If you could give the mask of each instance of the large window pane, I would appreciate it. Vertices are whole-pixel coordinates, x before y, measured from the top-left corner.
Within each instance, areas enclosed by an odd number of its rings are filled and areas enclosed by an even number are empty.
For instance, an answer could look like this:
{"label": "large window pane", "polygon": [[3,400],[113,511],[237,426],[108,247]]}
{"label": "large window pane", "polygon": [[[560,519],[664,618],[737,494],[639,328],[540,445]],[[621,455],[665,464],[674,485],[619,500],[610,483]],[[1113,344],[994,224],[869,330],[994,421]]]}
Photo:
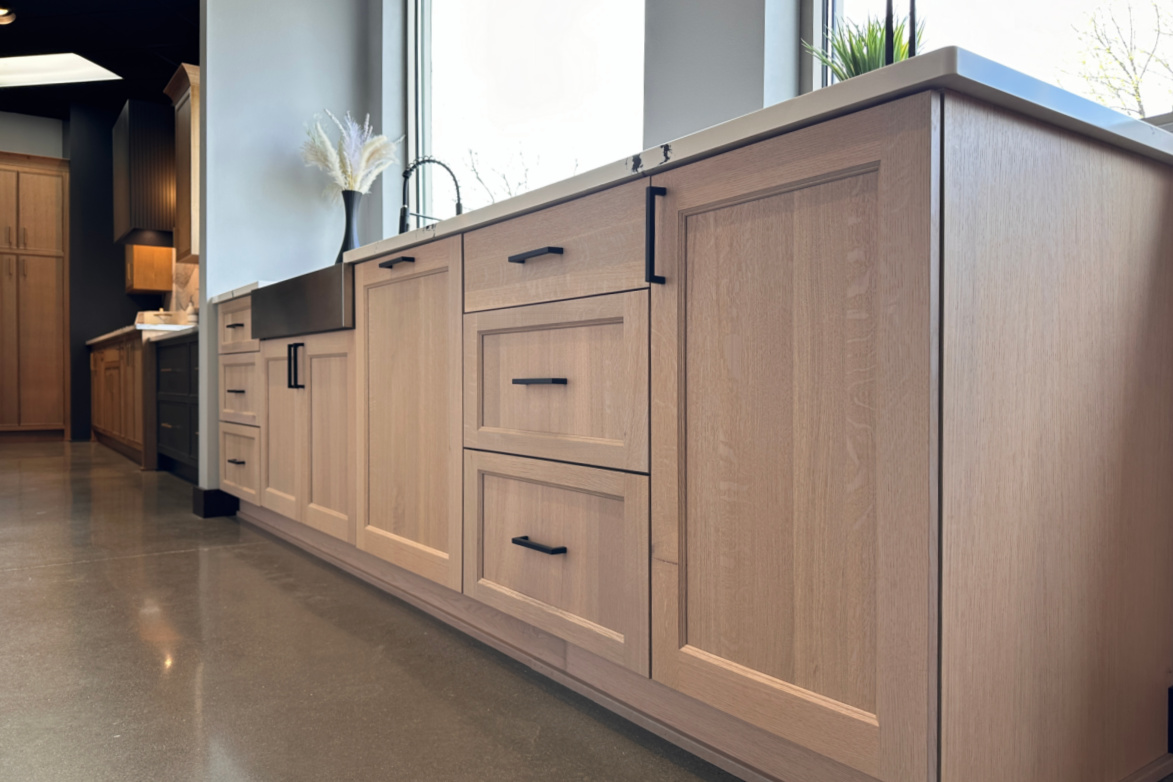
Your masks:
{"label": "large window pane", "polygon": [[[917,4],[918,18],[926,24],[922,52],[945,46],[960,46],[1042,80],[1136,116],[1161,114],[1173,110],[1173,71],[1173,0],[1053,0],[1041,2],[1014,0],[920,0]],[[839,17],[861,24],[869,15],[882,20],[885,12],[885,0],[836,0]],[[908,0],[895,0],[897,16],[907,15]]]}
{"label": "large window pane", "polygon": [[[644,13],[642,0],[593,0],[587,3],[538,0],[430,0],[430,45],[424,43],[430,59],[430,93],[420,96],[430,102],[430,121],[422,139],[424,150],[452,167],[459,178],[466,212],[622,158],[642,148]],[[439,217],[451,216],[455,198],[446,174],[432,165],[427,214]]]}

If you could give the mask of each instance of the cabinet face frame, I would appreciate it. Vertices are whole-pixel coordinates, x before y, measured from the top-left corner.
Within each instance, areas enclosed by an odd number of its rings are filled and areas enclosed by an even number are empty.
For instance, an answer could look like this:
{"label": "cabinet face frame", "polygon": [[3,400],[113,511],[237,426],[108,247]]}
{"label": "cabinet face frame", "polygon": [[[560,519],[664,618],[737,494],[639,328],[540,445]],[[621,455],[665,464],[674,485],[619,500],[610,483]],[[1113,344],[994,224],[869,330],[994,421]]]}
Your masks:
{"label": "cabinet face frame", "polygon": [[[668,282],[652,286],[652,572],[653,678],[771,732],[886,782],[936,778],[938,645],[937,509],[938,325],[940,98],[936,93],[923,93],[743,148],[654,177],[654,184],[668,188],[657,209],[657,260]],[[869,172],[877,175],[877,305],[877,371],[883,377],[886,406],[876,415],[884,430],[875,439],[876,463],[890,466],[877,478],[875,520],[875,715],[688,645],[686,433],[689,424],[685,380],[687,283],[682,259],[686,256],[685,222],[687,217]],[[898,367],[880,363],[899,351]]]}
{"label": "cabinet face frame", "polygon": [[[355,514],[358,547],[393,564],[457,591],[462,586],[462,425],[462,328],[463,306],[462,243],[461,237],[451,237],[396,253],[415,260],[395,264],[390,269],[380,268],[377,261],[366,262],[356,267],[356,332],[357,456],[358,501]],[[435,361],[444,361],[447,374],[448,397],[445,409],[439,413],[450,423],[442,464],[426,466],[441,472],[445,478],[448,501],[446,519],[431,520],[433,524],[444,525],[448,551],[443,551],[369,525],[370,511],[371,473],[388,466],[372,464],[370,450],[371,427],[370,400],[381,390],[369,387],[372,347],[368,331],[370,319],[369,294],[380,287],[417,280],[435,274],[445,274],[444,315],[447,340],[447,356],[435,356]],[[395,334],[380,335],[380,339],[395,339]]]}
{"label": "cabinet face frame", "polygon": [[[355,538],[354,509],[355,504],[354,477],[355,448],[351,438],[355,432],[354,357],[354,332],[348,330],[333,333],[306,335],[298,360],[299,380],[306,387],[293,391],[302,397],[303,403],[299,424],[303,429],[302,440],[306,445],[301,462],[301,521],[309,526],[352,544]],[[319,495],[316,489],[323,481],[329,488]]]}

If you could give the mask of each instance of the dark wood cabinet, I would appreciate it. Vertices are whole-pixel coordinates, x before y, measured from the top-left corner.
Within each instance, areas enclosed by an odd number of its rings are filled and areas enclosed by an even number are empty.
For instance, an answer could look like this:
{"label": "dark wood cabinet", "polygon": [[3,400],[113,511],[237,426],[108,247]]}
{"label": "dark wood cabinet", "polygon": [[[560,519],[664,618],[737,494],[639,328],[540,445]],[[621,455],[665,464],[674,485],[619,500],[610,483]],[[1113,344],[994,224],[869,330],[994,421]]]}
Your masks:
{"label": "dark wood cabinet", "polygon": [[158,469],[171,472],[193,483],[198,481],[198,456],[199,442],[198,419],[198,334],[194,332],[155,343]]}

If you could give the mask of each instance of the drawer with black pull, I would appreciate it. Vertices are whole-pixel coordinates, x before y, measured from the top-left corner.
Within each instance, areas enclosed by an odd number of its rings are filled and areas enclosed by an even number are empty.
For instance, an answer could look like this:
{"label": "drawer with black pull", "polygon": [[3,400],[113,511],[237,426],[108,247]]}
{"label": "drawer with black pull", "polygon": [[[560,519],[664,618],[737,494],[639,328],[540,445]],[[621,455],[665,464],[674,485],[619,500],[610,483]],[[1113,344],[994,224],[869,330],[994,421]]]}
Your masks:
{"label": "drawer with black pull", "polygon": [[254,353],[222,354],[219,360],[219,420],[254,426],[258,425],[260,415],[259,408],[262,398],[259,379],[258,354]]}
{"label": "drawer with black pull", "polygon": [[647,183],[633,182],[469,232],[464,238],[465,312],[470,312],[581,297],[648,287],[645,265],[645,227],[647,220]]}
{"label": "drawer with black pull", "polygon": [[464,317],[464,445],[468,447],[641,472],[648,471],[648,292],[641,290],[617,294],[470,314]]}
{"label": "drawer with black pull", "polygon": [[252,337],[252,316],[251,299],[248,295],[223,302],[217,306],[219,326],[218,331],[218,353],[254,352],[259,350],[259,340]]}
{"label": "drawer with black pull", "polygon": [[260,504],[259,496],[260,488],[259,428],[230,423],[220,423],[220,489],[250,503]]}
{"label": "drawer with black pull", "polygon": [[466,450],[464,466],[465,594],[477,600],[609,660],[646,675],[649,669],[649,596],[648,477],[640,475],[505,455]]}

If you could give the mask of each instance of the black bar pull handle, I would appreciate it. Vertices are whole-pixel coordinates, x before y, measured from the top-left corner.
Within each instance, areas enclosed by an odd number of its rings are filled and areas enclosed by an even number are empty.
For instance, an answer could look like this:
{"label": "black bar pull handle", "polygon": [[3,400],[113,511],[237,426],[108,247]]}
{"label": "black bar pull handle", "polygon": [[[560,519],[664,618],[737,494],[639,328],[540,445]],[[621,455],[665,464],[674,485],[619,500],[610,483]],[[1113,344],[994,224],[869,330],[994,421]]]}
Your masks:
{"label": "black bar pull handle", "polygon": [[298,342],[289,344],[289,349],[291,353],[291,381],[290,388],[297,389],[301,389],[306,388],[304,384],[299,383],[299,375],[300,377],[298,354],[298,348],[303,347],[305,343]]}
{"label": "black bar pull handle", "polygon": [[245,465],[247,463],[243,460],[237,459],[229,459],[226,461],[230,464],[241,466]]}
{"label": "black bar pull handle", "polygon": [[287,345],[287,388],[294,389],[293,372],[293,348],[292,343]]}
{"label": "black bar pull handle", "polygon": [[226,324],[225,328],[231,329],[242,328],[246,325],[242,323],[229,323],[231,324]]}
{"label": "black bar pull handle", "polygon": [[529,535],[523,536],[513,537],[511,542],[516,545],[550,555],[558,555],[567,553],[567,548],[563,546],[550,547],[530,540]]}
{"label": "black bar pull handle", "polygon": [[516,378],[512,379],[512,384],[519,385],[567,385],[568,381],[567,378],[552,378]]}
{"label": "black bar pull handle", "polygon": [[564,254],[564,248],[555,246],[547,246],[514,255],[508,257],[508,262],[524,264],[527,260],[546,255],[560,255]]}
{"label": "black bar pull handle", "polygon": [[383,261],[378,264],[379,268],[385,268],[390,269],[399,263],[414,263],[416,258],[409,256],[401,256]]}
{"label": "black bar pull handle", "polygon": [[645,260],[645,281],[649,283],[666,284],[665,277],[655,274],[655,256],[656,239],[655,200],[656,196],[664,196],[667,192],[666,188],[657,186],[648,186],[646,192]]}
{"label": "black bar pull handle", "polygon": [[242,394],[246,393],[246,389],[226,389],[226,393],[233,394]]}

